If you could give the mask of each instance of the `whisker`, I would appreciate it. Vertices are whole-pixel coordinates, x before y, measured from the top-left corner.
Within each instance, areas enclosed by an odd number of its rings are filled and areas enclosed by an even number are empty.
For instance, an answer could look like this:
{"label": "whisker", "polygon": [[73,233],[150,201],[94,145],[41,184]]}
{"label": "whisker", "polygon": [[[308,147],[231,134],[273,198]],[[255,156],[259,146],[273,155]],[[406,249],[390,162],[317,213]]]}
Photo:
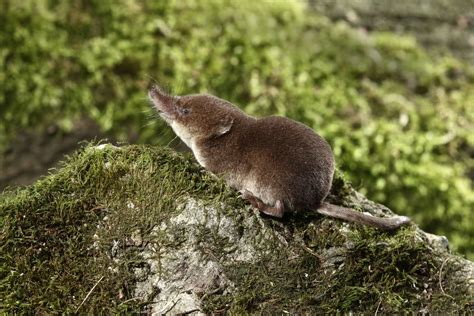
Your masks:
{"label": "whisker", "polygon": [[148,112],[143,111],[142,113],[146,115],[146,116],[150,116],[159,115],[159,112],[158,111],[153,109],[152,111],[146,111]]}
{"label": "whisker", "polygon": [[150,120],[149,122],[141,126],[141,128],[143,128],[153,125],[157,123],[156,121]]}
{"label": "whisker", "polygon": [[158,84],[158,80],[152,76],[147,73],[145,73],[145,77],[148,77],[146,78],[153,80],[151,81],[155,83]]}
{"label": "whisker", "polygon": [[157,121],[161,119],[161,117],[159,116],[147,116],[146,119],[148,121]]}
{"label": "whisker", "polygon": [[142,112],[140,113],[156,113],[156,110],[152,108],[148,108],[140,111]]}

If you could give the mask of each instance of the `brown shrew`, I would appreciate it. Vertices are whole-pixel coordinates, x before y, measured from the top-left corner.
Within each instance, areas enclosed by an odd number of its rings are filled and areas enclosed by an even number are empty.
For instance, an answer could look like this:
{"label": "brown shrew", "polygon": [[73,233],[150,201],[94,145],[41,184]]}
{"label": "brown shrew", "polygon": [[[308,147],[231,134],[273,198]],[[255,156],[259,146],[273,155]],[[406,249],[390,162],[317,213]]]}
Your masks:
{"label": "brown shrew", "polygon": [[400,216],[385,218],[376,217],[347,208],[324,202],[331,188],[335,167],[334,155],[330,146],[325,139],[303,124],[284,117],[275,116],[256,118],[248,115],[230,102],[211,95],[201,94],[178,96],[169,95],[156,85],[149,90],[149,97],[162,118],[168,123],[176,134],[192,151],[199,164],[211,172],[224,178],[227,183],[241,192],[242,196],[262,212],[273,217],[282,218],[285,212],[292,212],[313,210],[328,216],[372,226],[385,230],[392,230],[411,221],[408,217]]}

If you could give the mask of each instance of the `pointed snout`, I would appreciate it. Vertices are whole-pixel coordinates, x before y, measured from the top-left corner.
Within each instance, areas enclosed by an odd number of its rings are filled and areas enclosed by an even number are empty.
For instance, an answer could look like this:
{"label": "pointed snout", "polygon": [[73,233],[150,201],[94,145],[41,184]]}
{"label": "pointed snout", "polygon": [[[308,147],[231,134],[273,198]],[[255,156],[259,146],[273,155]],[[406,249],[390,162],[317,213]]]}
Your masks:
{"label": "pointed snout", "polygon": [[158,99],[165,96],[168,96],[160,87],[156,85],[152,85],[149,90],[148,92],[150,99]]}
{"label": "pointed snout", "polygon": [[170,102],[173,98],[173,97],[165,93],[159,86],[155,85],[151,86],[148,92],[148,95],[150,99],[155,105],[160,104],[165,104]]}
{"label": "pointed snout", "polygon": [[159,86],[154,85],[149,88],[148,93],[149,98],[155,108],[159,111],[161,115],[167,117],[165,118],[170,118],[174,117],[175,112],[174,101],[174,97],[169,95],[162,90]]}

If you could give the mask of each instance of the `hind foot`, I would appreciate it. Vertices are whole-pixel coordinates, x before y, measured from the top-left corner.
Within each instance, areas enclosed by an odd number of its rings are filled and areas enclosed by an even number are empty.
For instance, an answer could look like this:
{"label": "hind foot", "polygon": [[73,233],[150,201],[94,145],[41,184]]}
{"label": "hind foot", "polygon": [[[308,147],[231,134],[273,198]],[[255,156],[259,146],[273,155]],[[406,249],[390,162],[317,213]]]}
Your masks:
{"label": "hind foot", "polygon": [[258,209],[263,213],[274,217],[281,218],[283,217],[284,213],[284,205],[282,201],[278,199],[273,207],[265,204],[258,198],[251,193],[250,191],[246,190],[242,190],[241,193],[241,197],[246,200],[250,202],[252,206]]}

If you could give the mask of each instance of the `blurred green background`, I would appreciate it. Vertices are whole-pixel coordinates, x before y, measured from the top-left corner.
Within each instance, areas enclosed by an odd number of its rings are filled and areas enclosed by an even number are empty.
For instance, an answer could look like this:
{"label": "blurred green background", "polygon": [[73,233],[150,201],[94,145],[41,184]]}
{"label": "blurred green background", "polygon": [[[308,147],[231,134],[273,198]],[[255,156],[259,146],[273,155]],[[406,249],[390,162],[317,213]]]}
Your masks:
{"label": "blurred green background", "polygon": [[[357,189],[372,199],[388,206],[398,213],[410,216],[426,231],[447,236],[456,250],[474,260],[474,175],[474,69],[466,59],[429,53],[414,38],[385,31],[369,31],[358,22],[357,11],[349,11],[346,22],[324,16],[338,11],[326,1],[301,2],[297,1],[208,0],[204,1],[86,0],[3,0],[0,7],[0,178],[2,187],[32,180],[16,181],[27,174],[46,174],[46,169],[37,166],[49,166],[76,147],[77,140],[108,136],[111,140],[166,145],[174,138],[172,131],[153,116],[146,98],[147,86],[156,81],[179,94],[205,92],[230,100],[251,114],[259,116],[274,114],[287,116],[305,123],[323,135],[333,147],[339,165]],[[458,27],[474,28],[473,21],[466,18]]]}

